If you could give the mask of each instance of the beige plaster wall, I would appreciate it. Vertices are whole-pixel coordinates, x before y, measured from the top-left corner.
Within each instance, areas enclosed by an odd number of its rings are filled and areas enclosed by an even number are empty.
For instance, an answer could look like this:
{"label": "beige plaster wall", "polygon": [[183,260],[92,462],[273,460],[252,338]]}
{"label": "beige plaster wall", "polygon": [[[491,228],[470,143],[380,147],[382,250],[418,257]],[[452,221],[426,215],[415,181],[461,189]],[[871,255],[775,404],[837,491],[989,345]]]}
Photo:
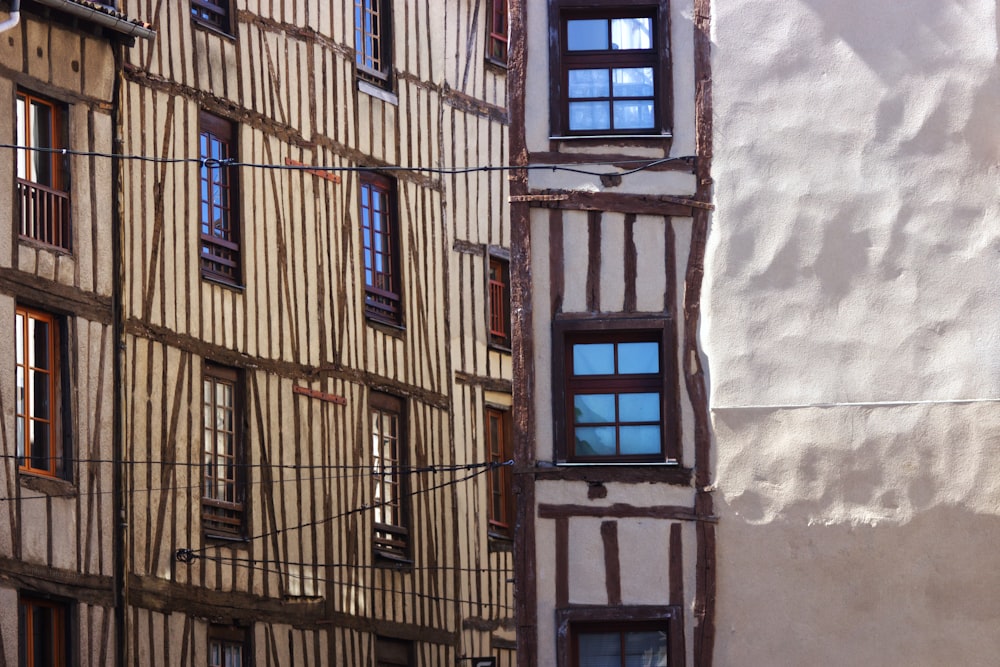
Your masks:
{"label": "beige plaster wall", "polygon": [[713,6],[714,166],[716,206],[708,250],[702,338],[710,372],[719,522],[716,665],[994,665],[1000,652],[1000,556],[995,546],[1000,539],[1000,360],[997,322],[999,229],[996,191],[1000,138],[997,4],[992,0],[781,0],[749,0]]}

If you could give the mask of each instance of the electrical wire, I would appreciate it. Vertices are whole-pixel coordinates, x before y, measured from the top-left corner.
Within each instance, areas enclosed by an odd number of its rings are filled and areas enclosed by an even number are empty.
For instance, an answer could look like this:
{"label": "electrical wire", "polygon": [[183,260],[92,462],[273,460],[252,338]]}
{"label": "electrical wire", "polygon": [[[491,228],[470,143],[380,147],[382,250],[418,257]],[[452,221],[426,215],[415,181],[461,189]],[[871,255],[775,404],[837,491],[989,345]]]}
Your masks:
{"label": "electrical wire", "polygon": [[[393,474],[402,474],[413,475],[426,473],[437,474],[462,471],[480,467],[509,465],[507,463],[478,463],[449,466],[426,466],[417,468],[404,466],[387,467],[381,472],[373,471],[374,466],[350,466],[353,470],[348,474],[301,477],[285,477],[269,480],[251,480],[243,483],[247,486],[255,486],[270,483],[286,484],[294,482],[337,481],[353,479],[355,480],[367,475],[382,476]],[[60,493],[0,497],[0,502],[4,502],[56,498],[88,497],[114,494],[113,490],[99,491],[81,491],[77,489]],[[191,485],[176,485],[161,487],[131,487],[127,490],[131,493],[144,493],[178,491],[187,491],[201,488],[203,484],[199,482]],[[202,466],[200,462],[189,466]]]}
{"label": "electrical wire", "polygon": [[[368,591],[377,591],[421,598],[439,602],[452,602],[473,605],[479,607],[491,607],[507,611],[514,611],[514,607],[498,602],[494,603],[422,593],[413,590],[405,591],[375,585],[371,583],[345,582],[337,580],[323,579],[322,583],[348,587],[352,586],[361,587]],[[262,565],[256,565],[252,559],[234,561],[230,559],[207,556],[202,556],[204,560],[223,563],[230,562],[245,568],[300,580],[315,580],[315,578],[307,575],[285,572]],[[398,568],[390,567],[370,566],[374,569],[391,570]],[[322,567],[322,564],[315,564],[315,567]],[[408,567],[400,569],[412,569]]]}
{"label": "electrical wire", "polygon": [[[322,525],[343,518],[387,506],[387,501],[368,504],[315,520],[272,530],[241,540],[245,543],[279,535],[284,533]],[[488,468],[477,470],[464,477],[433,485],[429,487],[400,495],[399,500],[408,499],[450,486],[471,480],[497,467],[513,465],[513,460],[491,464]],[[222,544],[212,544],[197,548],[180,548],[175,551],[175,559],[179,562],[190,562],[201,557],[203,551],[213,548],[222,548]]]}
{"label": "electrical wire", "polygon": [[28,147],[7,143],[0,143],[0,149],[8,149],[30,151],[68,156],[93,157],[164,164],[196,164],[206,168],[238,167],[292,171],[344,173],[396,172],[441,175],[460,175],[474,173],[504,172],[518,170],[541,170],[572,173],[600,177],[620,177],[630,175],[662,165],[677,162],[689,164],[697,157],[689,156],[663,158],[651,160],[645,159],[598,161],[587,163],[596,167],[608,167],[632,164],[638,165],[632,169],[613,171],[599,171],[555,164],[501,165],[487,165],[463,167],[389,166],[376,167],[285,164],[242,162],[237,160],[196,157],[161,157],[132,154],[110,153],[63,148]]}

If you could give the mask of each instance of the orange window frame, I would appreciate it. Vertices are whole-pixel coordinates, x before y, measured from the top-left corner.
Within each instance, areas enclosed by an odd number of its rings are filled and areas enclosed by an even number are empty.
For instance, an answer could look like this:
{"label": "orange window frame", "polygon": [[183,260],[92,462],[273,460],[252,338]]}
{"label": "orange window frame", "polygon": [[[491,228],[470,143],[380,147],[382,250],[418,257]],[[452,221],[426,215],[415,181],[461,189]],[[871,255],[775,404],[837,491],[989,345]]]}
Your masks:
{"label": "orange window frame", "polygon": [[[16,144],[28,148],[55,149],[63,148],[62,131],[64,121],[64,112],[61,106],[45,98],[23,91],[17,91],[16,102],[19,108],[16,116],[18,120]],[[56,152],[42,153],[35,155],[36,151],[18,150],[17,166],[19,178],[33,183],[37,183],[59,191],[65,191],[64,157]],[[35,135],[33,124],[33,115],[30,111],[33,105],[42,106],[49,110],[49,126],[48,131],[49,145],[36,145],[31,138]],[[41,155],[45,156],[51,176],[48,183],[38,180],[36,171]],[[24,173],[22,173],[22,160]]]}
{"label": "orange window frame", "polygon": [[[16,346],[16,392],[15,410],[17,425],[17,457],[22,471],[54,477],[58,474],[57,387],[60,380],[57,339],[59,322],[56,317],[50,314],[18,306],[15,310]],[[44,359],[39,360],[37,341],[32,341],[32,323],[40,323],[47,327],[48,332],[44,339]],[[36,456],[31,444],[37,432],[48,432],[48,448],[47,457]],[[43,416],[36,413],[39,406],[47,406],[48,414]],[[48,461],[46,466],[35,465],[35,461],[42,458]],[[41,384],[47,385],[47,390],[40,394],[36,388]]]}
{"label": "orange window frame", "polygon": [[503,537],[512,537],[513,521],[513,508],[510,466],[500,465],[511,459],[511,450],[509,420],[509,413],[495,408],[487,408],[486,415],[487,454],[489,464],[499,464],[490,469],[487,479],[488,497],[488,519],[490,532]]}
{"label": "orange window frame", "polygon": [[[25,597],[21,596],[20,602],[23,622],[24,655],[26,667],[63,667],[67,666],[66,625],[66,605],[56,602]],[[51,614],[51,643],[49,647],[51,653],[48,657],[36,655],[36,644],[33,640],[39,630],[35,626],[40,621],[37,617],[41,609],[48,609]]]}

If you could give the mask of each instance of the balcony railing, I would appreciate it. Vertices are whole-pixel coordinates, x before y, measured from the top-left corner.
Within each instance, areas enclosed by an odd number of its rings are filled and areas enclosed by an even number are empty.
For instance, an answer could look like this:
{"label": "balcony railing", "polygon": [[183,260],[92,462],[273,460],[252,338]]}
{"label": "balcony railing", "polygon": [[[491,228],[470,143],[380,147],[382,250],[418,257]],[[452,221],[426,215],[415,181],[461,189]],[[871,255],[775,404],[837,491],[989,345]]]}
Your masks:
{"label": "balcony railing", "polygon": [[20,203],[20,236],[32,239],[67,250],[71,250],[71,226],[69,194],[40,184],[18,178],[17,183],[18,196]]}

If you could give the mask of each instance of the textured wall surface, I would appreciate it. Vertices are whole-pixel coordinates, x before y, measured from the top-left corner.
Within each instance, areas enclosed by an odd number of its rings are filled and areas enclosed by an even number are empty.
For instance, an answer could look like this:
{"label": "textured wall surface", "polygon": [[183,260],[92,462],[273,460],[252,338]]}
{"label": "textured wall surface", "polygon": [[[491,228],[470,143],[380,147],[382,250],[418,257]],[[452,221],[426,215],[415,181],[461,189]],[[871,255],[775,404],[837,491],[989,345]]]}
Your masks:
{"label": "textured wall surface", "polygon": [[1000,289],[996,268],[1000,246],[997,188],[1000,137],[997,3],[993,0],[781,0],[747,0],[714,7],[713,61],[716,205],[707,260],[704,341],[711,374],[719,528],[719,563],[716,665],[994,665],[1000,652],[1000,551],[1000,362],[997,317]]}

